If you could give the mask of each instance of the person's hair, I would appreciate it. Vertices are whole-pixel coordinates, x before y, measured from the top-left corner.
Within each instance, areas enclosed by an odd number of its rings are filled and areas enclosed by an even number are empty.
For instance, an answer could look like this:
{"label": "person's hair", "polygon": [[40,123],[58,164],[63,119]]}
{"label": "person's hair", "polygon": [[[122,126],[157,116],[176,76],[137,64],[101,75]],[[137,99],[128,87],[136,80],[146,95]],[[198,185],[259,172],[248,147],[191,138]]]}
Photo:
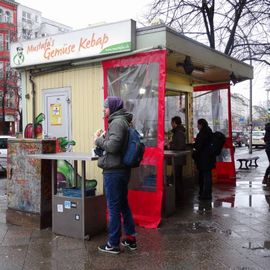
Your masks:
{"label": "person's hair", "polygon": [[204,129],[204,127],[208,127],[208,122],[204,119],[202,118],[198,120],[198,124],[202,126]]}
{"label": "person's hair", "polygon": [[171,123],[172,122],[176,123],[176,125],[181,125],[182,123],[181,117],[177,116],[175,116],[171,119]]}

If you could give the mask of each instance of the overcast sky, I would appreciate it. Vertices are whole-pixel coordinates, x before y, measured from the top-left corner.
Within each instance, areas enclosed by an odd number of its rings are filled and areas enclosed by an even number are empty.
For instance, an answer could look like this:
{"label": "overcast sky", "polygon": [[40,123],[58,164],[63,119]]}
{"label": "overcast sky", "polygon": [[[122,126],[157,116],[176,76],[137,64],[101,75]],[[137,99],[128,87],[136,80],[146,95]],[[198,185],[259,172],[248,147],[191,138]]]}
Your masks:
{"label": "overcast sky", "polygon": [[100,0],[77,0],[73,1],[63,0],[16,0],[16,2],[28,7],[41,11],[43,17],[60,22],[75,29],[86,28],[89,24],[93,24],[103,22],[114,22],[129,19],[133,19],[137,21],[144,12],[149,4],[153,2],[153,0],[106,0],[108,1]]}
{"label": "overcast sky", "polygon": [[[155,0],[106,0],[108,1],[100,0],[77,0],[73,1],[61,0],[17,0],[16,2],[28,7],[41,11],[43,17],[62,23],[76,29],[84,28],[92,24],[103,22],[109,23],[129,19],[133,19],[138,22],[147,9],[148,5]],[[267,73],[266,68],[255,68],[255,76],[253,82],[253,103],[258,104],[266,100],[266,94],[264,81]],[[232,87],[232,92],[240,93],[249,98],[249,82],[245,82],[236,85],[236,87]]]}

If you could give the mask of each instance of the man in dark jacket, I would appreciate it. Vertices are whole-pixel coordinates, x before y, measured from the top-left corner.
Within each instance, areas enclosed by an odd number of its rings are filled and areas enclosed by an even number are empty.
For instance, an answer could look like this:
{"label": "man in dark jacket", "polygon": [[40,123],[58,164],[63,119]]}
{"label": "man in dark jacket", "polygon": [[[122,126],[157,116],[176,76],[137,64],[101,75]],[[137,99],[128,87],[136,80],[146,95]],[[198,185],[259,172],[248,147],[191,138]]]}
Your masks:
{"label": "man in dark jacket", "polygon": [[98,159],[98,166],[103,169],[105,193],[109,212],[109,224],[108,228],[109,234],[109,238],[106,244],[98,247],[99,251],[117,254],[121,252],[119,247],[121,234],[121,213],[124,221],[124,228],[126,236],[124,240],[120,243],[132,250],[138,249],[137,248],[135,233],[136,235],[134,222],[131,211],[128,204],[128,184],[130,176],[130,168],[125,167],[122,161],[124,147],[127,142],[128,127],[132,119],[132,114],[128,113],[123,107],[123,102],[121,98],[114,96],[109,96],[104,103],[104,115],[108,120],[108,130],[107,134],[97,132],[95,138],[95,144],[106,152],[104,152],[105,154]]}
{"label": "man in dark jacket", "polygon": [[171,119],[172,133],[173,133],[172,137],[172,141],[170,143],[170,149],[173,150],[184,150],[186,145],[186,141],[185,128],[182,124],[182,121],[180,117],[178,116],[176,116]]}
{"label": "man in dark jacket", "polygon": [[[186,139],[185,128],[182,124],[182,119],[178,116],[176,116],[171,119],[172,133],[172,140],[169,145],[169,149],[171,150],[175,150],[179,151],[181,150],[185,150],[186,144]],[[179,157],[174,159],[174,166],[173,170],[175,175],[175,192],[176,200],[179,200],[183,191],[182,175],[183,167],[186,161],[186,157],[182,156],[184,157]]]}
{"label": "man in dark jacket", "polygon": [[199,172],[199,199],[206,200],[212,200],[212,170],[215,166],[216,161],[215,156],[212,152],[210,147],[213,135],[212,129],[208,126],[208,122],[204,119],[199,119],[197,125],[199,132],[196,137],[194,146],[195,150],[193,157]]}

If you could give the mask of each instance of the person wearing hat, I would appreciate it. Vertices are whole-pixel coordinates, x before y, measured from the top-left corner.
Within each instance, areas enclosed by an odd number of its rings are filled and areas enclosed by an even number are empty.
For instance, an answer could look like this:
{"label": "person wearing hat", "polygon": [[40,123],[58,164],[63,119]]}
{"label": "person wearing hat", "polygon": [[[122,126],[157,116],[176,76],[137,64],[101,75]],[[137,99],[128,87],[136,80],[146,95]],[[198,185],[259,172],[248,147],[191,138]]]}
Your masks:
{"label": "person wearing hat", "polygon": [[104,155],[98,158],[98,166],[103,169],[104,183],[104,187],[109,215],[108,233],[109,234],[107,243],[98,247],[99,251],[115,254],[120,254],[121,225],[121,215],[122,215],[124,223],[125,238],[121,241],[121,245],[125,246],[131,250],[136,250],[137,246],[135,234],[135,225],[131,211],[128,204],[128,184],[130,176],[130,168],[125,167],[122,161],[123,151],[123,146],[126,145],[127,141],[128,128],[132,120],[133,115],[127,112],[123,107],[123,102],[121,98],[116,96],[109,96],[104,103],[104,117],[108,119],[108,130],[106,133],[99,131],[96,132],[94,140],[96,146],[100,148],[104,151]]}

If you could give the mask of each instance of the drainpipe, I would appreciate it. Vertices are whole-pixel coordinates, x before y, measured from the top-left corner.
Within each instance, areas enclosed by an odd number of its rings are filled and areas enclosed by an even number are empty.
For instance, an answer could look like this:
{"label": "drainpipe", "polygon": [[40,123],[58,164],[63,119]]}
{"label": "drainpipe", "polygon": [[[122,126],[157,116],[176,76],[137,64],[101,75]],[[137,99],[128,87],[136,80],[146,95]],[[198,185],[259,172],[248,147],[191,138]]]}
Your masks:
{"label": "drainpipe", "polygon": [[31,90],[32,98],[32,138],[36,138],[35,129],[34,122],[35,124],[35,97],[36,93],[35,88],[35,82],[33,80],[32,71],[30,71],[30,75],[29,79],[32,86],[32,92]]}

